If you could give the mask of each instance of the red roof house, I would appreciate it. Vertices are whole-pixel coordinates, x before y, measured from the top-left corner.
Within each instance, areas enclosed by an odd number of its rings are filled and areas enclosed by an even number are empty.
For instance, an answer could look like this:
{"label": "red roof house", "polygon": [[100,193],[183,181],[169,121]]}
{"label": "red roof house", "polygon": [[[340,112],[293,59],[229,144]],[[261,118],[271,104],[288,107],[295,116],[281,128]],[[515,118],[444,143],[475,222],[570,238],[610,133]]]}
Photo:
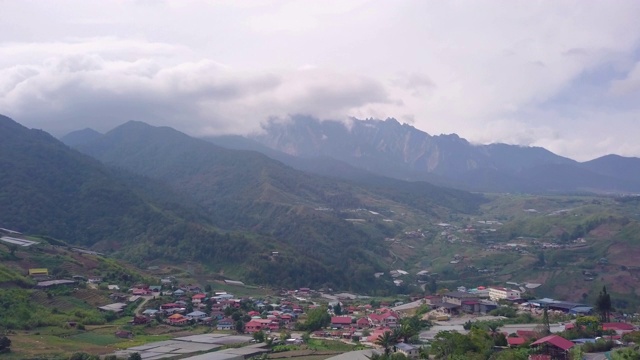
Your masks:
{"label": "red roof house", "polygon": [[560,336],[556,335],[549,335],[538,340],[532,343],[531,346],[533,348],[538,348],[538,353],[542,355],[550,355],[554,359],[569,359],[568,351],[576,344]]}
{"label": "red roof house", "polygon": [[524,344],[527,341],[523,338],[519,337],[507,337],[507,341],[509,346],[512,347],[520,346]]}
{"label": "red roof house", "polygon": [[195,303],[200,303],[206,298],[206,294],[199,293],[192,296],[192,302]]}
{"label": "red roof house", "polygon": [[634,325],[626,323],[620,322],[615,322],[613,323],[603,323],[602,326],[603,330],[607,331],[608,330],[613,330],[620,333],[634,331],[635,329]]}
{"label": "red roof house", "polygon": [[188,319],[184,316],[180,314],[175,314],[168,317],[169,322],[173,325],[179,325],[187,323]]}
{"label": "red roof house", "polygon": [[333,316],[331,319],[331,326],[335,328],[341,328],[348,327],[350,326],[352,322],[352,318],[348,316]]}
{"label": "red roof house", "polygon": [[399,320],[399,316],[391,311],[381,314],[370,314],[369,319],[370,323],[377,326],[379,325],[384,326],[395,327]]}
{"label": "red roof house", "polygon": [[537,333],[535,331],[529,330],[517,330],[516,332],[517,336],[522,338],[526,341],[533,339],[537,336]]}
{"label": "red roof house", "polygon": [[255,320],[252,320],[245,324],[245,331],[248,333],[252,333],[260,331],[267,328],[262,322],[259,322]]}
{"label": "red roof house", "polygon": [[356,326],[359,328],[368,328],[370,324],[368,318],[364,317],[362,317],[356,321]]}

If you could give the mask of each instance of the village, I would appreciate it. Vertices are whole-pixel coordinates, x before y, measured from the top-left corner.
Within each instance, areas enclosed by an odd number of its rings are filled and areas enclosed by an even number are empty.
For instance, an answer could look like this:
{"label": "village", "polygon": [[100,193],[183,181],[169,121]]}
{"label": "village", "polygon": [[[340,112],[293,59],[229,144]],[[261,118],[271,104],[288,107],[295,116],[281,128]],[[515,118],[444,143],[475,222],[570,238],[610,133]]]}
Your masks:
{"label": "village", "polygon": [[[150,342],[117,351],[114,355],[120,357],[142,352],[144,360],[176,357],[178,353],[198,359],[246,359],[272,353],[276,347],[284,351],[306,351],[311,341],[324,341],[351,346],[340,351],[357,350],[357,356],[394,352],[413,359],[428,356],[441,340],[442,333],[470,334],[478,329],[490,333],[502,334],[492,340],[496,349],[528,349],[533,354],[565,358],[576,345],[595,344],[604,336],[614,347],[626,344],[630,335],[637,334],[637,316],[619,315],[607,321],[599,321],[596,330],[583,324],[597,318],[597,309],[590,304],[536,297],[534,289],[541,284],[507,282],[502,286],[493,285],[472,287],[458,286],[452,291],[440,285],[434,292],[424,288],[422,294],[402,295],[391,297],[372,297],[324,289],[318,290],[307,288],[272,290],[253,294],[250,287],[241,282],[227,279],[203,285],[174,276],[147,277],[144,282],[118,281],[98,275],[99,271],[82,274],[53,274],[46,268],[29,268],[26,275],[35,282],[34,288],[49,297],[81,291],[107,294],[109,301],[94,306],[114,325],[112,335],[119,339],[134,341],[149,329],[162,327],[164,332],[186,335],[159,342]],[[66,248],[69,254],[88,259],[103,255],[79,248]],[[389,275],[396,281],[410,273],[401,269],[389,270]],[[68,321],[64,326],[84,331],[85,325],[75,321]],[[423,269],[415,275],[427,279],[434,274]],[[2,240],[15,243],[20,240],[20,233]],[[424,233],[420,230],[404,234],[417,239]],[[38,243],[24,240],[17,246],[30,247]],[[231,344],[238,344],[243,350],[226,349]],[[463,257],[456,255],[452,261],[462,261]],[[163,271],[156,266],[148,270]],[[452,228],[447,224],[438,224],[446,228]]]}
{"label": "village", "polygon": [[[281,291],[278,295],[264,298],[238,297],[226,291],[204,291],[197,285],[171,285],[165,280],[165,286],[149,286],[140,284],[129,289],[130,300],[144,299],[131,320],[132,325],[142,325],[155,321],[176,327],[199,325],[224,333],[252,335],[252,342],[301,346],[310,338],[333,340],[372,348],[383,354],[389,334],[396,334],[393,350],[409,358],[418,359],[443,330],[468,334],[474,322],[481,324],[494,323],[504,338],[506,348],[532,347],[538,355],[567,356],[575,344],[596,343],[596,338],[567,339],[554,333],[577,331],[582,319],[593,319],[594,307],[584,304],[548,299],[522,299],[520,290],[494,286],[466,289],[462,287],[439,295],[415,296],[408,298],[408,302],[376,302],[369,298],[347,293],[329,294],[306,288]],[[614,321],[600,324],[600,331],[608,334],[607,339],[622,346],[624,335],[639,330],[635,325],[618,318]],[[326,322],[308,324],[314,311],[326,316]],[[120,308],[115,304],[106,305],[100,310],[120,313],[127,304],[123,303]],[[510,321],[510,311],[532,322]],[[544,329],[545,315],[548,327],[546,335]],[[120,336],[132,336],[130,332]],[[409,330],[408,323],[415,327]]]}

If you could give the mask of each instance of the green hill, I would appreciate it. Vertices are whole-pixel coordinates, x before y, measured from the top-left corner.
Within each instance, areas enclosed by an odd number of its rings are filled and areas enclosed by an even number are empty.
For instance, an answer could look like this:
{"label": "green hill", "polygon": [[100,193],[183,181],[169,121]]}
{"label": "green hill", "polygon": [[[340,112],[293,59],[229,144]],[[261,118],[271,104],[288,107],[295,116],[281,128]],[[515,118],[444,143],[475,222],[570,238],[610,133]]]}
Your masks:
{"label": "green hill", "polygon": [[391,281],[377,281],[372,273],[385,270],[393,259],[384,242],[385,237],[393,236],[405,226],[448,215],[455,205],[473,211],[482,201],[482,197],[459,191],[446,190],[423,184],[370,184],[366,186],[304,173],[254,152],[229,150],[195,139],[169,128],[156,128],[139,122],[130,122],[92,141],[87,140],[80,148],[109,166],[69,148],[44,132],[25,128],[7,117],[1,117],[0,124],[3,140],[0,146],[0,165],[8,174],[0,179],[0,225],[26,232],[47,235],[116,255],[140,265],[193,262],[201,263],[211,271],[256,283],[280,286],[322,286],[363,291],[396,291]]}

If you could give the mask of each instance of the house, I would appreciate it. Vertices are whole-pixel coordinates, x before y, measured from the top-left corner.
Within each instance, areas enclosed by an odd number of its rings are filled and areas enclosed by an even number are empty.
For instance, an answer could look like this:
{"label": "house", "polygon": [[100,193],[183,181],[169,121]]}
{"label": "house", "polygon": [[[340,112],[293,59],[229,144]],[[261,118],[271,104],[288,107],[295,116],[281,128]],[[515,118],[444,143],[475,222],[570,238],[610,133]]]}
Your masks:
{"label": "house", "polygon": [[188,319],[184,316],[180,314],[173,314],[167,318],[170,324],[173,325],[183,325],[187,323]]}
{"label": "house", "polygon": [[310,294],[311,290],[312,289],[308,288],[304,287],[306,288],[301,288],[298,290],[298,294],[301,295],[305,296]]}
{"label": "house", "polygon": [[217,292],[216,295],[212,297],[214,300],[218,301],[229,300],[234,298],[234,295],[226,293],[218,294]]}
{"label": "house", "polygon": [[519,299],[521,294],[520,291],[506,288],[502,287],[495,287],[491,286],[493,287],[489,287],[489,296],[490,300],[495,301],[506,299],[512,300],[515,299]]}
{"label": "house", "polygon": [[134,325],[140,325],[145,324],[149,322],[149,320],[147,317],[143,316],[134,316],[132,323]]}
{"label": "house", "polygon": [[225,316],[223,311],[213,310],[215,311],[211,311],[210,314],[211,317],[217,320],[220,320],[224,318]]}
{"label": "house", "polygon": [[49,276],[49,273],[47,268],[32,268],[28,270],[28,272],[29,276],[36,277],[44,277]]}
{"label": "house", "polygon": [[143,311],[142,314],[146,316],[153,317],[159,312],[159,310],[153,309],[147,309]]}
{"label": "house", "polygon": [[425,304],[430,305],[434,305],[442,302],[442,296],[430,295],[429,296],[425,296]]}
{"label": "house", "polygon": [[364,317],[362,317],[356,321],[356,324],[357,328],[361,329],[368,328],[370,325],[368,318]]}
{"label": "house", "polygon": [[556,335],[549,335],[538,340],[529,345],[536,350],[535,352],[540,355],[549,355],[552,359],[565,360],[569,360],[569,350],[576,344],[560,336]]}
{"label": "house", "polygon": [[126,303],[114,303],[112,304],[105,305],[97,308],[99,309],[99,310],[107,312],[113,312],[118,313],[122,312],[127,305]]}
{"label": "house", "polygon": [[178,289],[173,292],[174,297],[175,296],[181,296],[185,295],[185,291],[181,289]]}
{"label": "house", "polygon": [[417,347],[407,344],[403,343],[399,343],[395,346],[395,350],[405,355],[407,358],[414,359],[418,358],[419,354],[419,351]]}
{"label": "house", "polygon": [[532,330],[517,330],[516,332],[517,336],[522,338],[526,341],[534,340],[537,336],[537,332]]}
{"label": "house", "polygon": [[626,323],[620,322],[615,322],[611,323],[603,323],[601,328],[605,331],[612,330],[616,332],[617,334],[621,335],[635,330],[635,329],[634,325]]}
{"label": "house", "polygon": [[192,296],[192,303],[195,304],[199,304],[203,302],[206,298],[206,294],[200,293],[199,293]]}
{"label": "house", "polygon": [[477,300],[477,296],[473,294],[465,292],[455,291],[451,292],[449,292],[445,293],[442,297],[442,302],[456,305],[461,306],[463,300]]}
{"label": "house", "polygon": [[132,295],[137,296],[144,296],[149,294],[149,290],[148,289],[140,288],[134,288],[132,291]]}
{"label": "house", "polygon": [[263,323],[258,321],[254,319],[245,324],[245,332],[250,333],[258,332],[266,329],[266,327]]}
{"label": "house", "polygon": [[350,327],[352,322],[352,318],[348,316],[333,316],[331,319],[331,327],[334,328],[340,329],[342,328],[346,328]]}
{"label": "house", "polygon": [[375,343],[379,338],[383,337],[385,332],[391,332],[391,328],[379,328],[377,329],[376,329],[368,336],[366,341],[368,342]]}
{"label": "house", "polygon": [[507,337],[507,342],[509,347],[515,347],[523,345],[526,341],[524,338],[520,337]]}
{"label": "house", "polygon": [[196,285],[188,285],[186,290],[191,293],[201,293],[202,291],[200,287]]}
{"label": "house", "polygon": [[280,316],[280,321],[283,325],[287,325],[291,323],[294,319],[291,315],[287,314],[283,314],[281,315]]}
{"label": "house", "polygon": [[161,286],[150,286],[149,289],[151,292],[156,293],[160,293],[161,291]]}
{"label": "house", "polygon": [[[225,331],[233,330],[235,326],[233,319],[229,318],[224,318],[220,320],[219,320],[217,324],[217,330],[227,330]],[[246,325],[245,328],[246,330]]]}
{"label": "house", "polygon": [[186,314],[187,319],[192,320],[200,320],[208,316],[207,315],[207,314],[203,312],[199,311],[193,311],[193,312]]}
{"label": "house", "polygon": [[175,303],[165,303],[167,304],[162,304],[160,307],[161,310],[175,309],[183,307],[179,304]]}
{"label": "house", "polygon": [[399,321],[399,316],[391,311],[380,314],[370,314],[368,317],[369,321],[372,326],[382,326],[386,327],[395,328]]}
{"label": "house", "polygon": [[253,319],[245,325],[245,331],[249,333],[260,331],[279,331],[280,325],[277,319]]}

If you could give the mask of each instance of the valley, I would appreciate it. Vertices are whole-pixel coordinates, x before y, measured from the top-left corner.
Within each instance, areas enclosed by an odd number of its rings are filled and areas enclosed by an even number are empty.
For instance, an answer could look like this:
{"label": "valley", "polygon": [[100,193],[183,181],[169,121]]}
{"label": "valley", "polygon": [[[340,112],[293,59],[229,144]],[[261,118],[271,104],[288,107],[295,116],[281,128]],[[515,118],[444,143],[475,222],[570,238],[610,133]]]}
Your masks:
{"label": "valley", "polygon": [[[418,306],[427,321],[452,316],[460,321],[498,310],[514,323],[528,322],[532,328],[542,321],[540,311],[487,300],[489,288],[509,287],[523,300],[550,299],[576,307],[593,307],[606,286],[617,314],[632,316],[640,311],[640,212],[640,197],[631,194],[592,192],[475,192],[379,175],[333,160],[293,158],[261,147],[263,152],[216,145],[214,139],[197,139],[170,128],[130,121],[105,134],[86,132],[75,135],[67,146],[42,131],[27,129],[7,118],[0,118],[0,128],[8,140],[0,144],[0,168],[4,169],[0,189],[0,293],[3,307],[12,311],[0,320],[0,325],[13,341],[12,358],[31,356],[66,358],[76,352],[126,357],[149,342],[184,341],[176,338],[207,334],[206,346],[213,346],[209,334],[242,333],[253,317],[278,318],[278,332],[314,332],[306,325],[316,308],[335,311],[336,302],[349,307],[354,321],[364,315],[373,321],[387,310],[417,301],[419,305],[397,318],[412,323],[416,334],[432,325],[411,320]],[[310,356],[322,347],[329,355],[360,348],[360,330],[352,329],[347,346],[295,344],[291,349]],[[287,304],[283,308],[297,313],[294,323],[266,311],[258,304]],[[476,309],[445,302],[446,296],[480,296]],[[228,314],[212,308],[224,299],[209,300],[227,293],[233,298],[226,307],[238,307]],[[208,317],[218,317],[204,322],[186,316],[200,310]],[[318,341],[335,341],[335,331],[325,331]],[[163,310],[161,317],[141,316],[144,310]],[[193,299],[196,295],[210,299],[204,304]],[[235,312],[238,318],[218,329]],[[559,320],[571,318],[566,314],[554,314]],[[184,357],[169,352],[167,357]]]}

